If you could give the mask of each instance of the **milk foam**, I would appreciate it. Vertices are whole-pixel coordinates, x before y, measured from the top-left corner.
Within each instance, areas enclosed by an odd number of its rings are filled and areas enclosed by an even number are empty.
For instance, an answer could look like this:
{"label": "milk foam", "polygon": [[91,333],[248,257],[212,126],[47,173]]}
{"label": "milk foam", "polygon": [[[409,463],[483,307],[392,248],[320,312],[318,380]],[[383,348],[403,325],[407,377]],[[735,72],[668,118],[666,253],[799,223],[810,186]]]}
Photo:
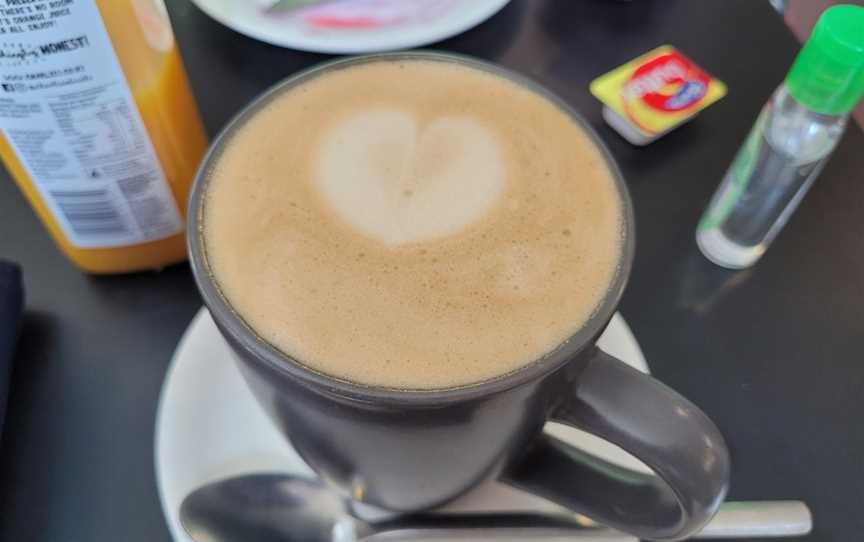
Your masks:
{"label": "milk foam", "polygon": [[204,238],[208,260],[222,292],[247,323],[264,339],[311,369],[360,384],[411,389],[445,388],[477,382],[516,370],[548,353],[581,327],[594,311],[615,275],[621,252],[622,222],[619,193],[604,159],[580,127],[550,101],[501,77],[451,63],[417,61],[375,61],[320,76],[280,95],[236,132],[215,165],[205,199]]}

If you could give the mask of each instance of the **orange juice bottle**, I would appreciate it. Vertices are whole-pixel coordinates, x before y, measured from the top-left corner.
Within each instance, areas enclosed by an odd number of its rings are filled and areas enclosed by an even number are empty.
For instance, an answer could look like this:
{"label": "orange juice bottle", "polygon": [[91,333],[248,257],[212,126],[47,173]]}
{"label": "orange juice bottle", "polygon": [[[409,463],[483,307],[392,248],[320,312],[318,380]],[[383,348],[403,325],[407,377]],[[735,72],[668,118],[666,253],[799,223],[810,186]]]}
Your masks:
{"label": "orange juice bottle", "polygon": [[186,259],[184,228],[187,195],[197,166],[207,147],[207,140],[174,39],[163,0],[21,0],[0,2],[0,157],[62,251],[83,270],[96,273],[115,273],[157,268]]}

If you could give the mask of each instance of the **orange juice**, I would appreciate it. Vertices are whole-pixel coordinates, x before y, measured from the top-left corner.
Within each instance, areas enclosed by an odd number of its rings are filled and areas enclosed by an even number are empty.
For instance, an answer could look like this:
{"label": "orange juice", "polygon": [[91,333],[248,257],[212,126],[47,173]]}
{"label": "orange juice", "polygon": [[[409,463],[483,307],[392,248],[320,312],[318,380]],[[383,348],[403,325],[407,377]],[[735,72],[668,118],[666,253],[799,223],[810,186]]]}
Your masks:
{"label": "orange juice", "polygon": [[83,270],[96,273],[114,273],[157,268],[186,259],[184,228],[187,196],[198,163],[208,145],[162,0],[80,0],[37,0],[14,7],[0,8],[0,43],[12,38],[0,48],[0,157],[63,252]]}

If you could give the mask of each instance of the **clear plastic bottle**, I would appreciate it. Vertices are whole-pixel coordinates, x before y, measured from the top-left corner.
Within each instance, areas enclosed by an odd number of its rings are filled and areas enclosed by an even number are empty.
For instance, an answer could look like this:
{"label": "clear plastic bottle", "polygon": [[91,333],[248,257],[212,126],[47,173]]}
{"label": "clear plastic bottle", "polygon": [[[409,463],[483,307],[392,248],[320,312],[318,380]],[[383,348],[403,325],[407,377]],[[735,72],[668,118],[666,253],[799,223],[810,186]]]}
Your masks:
{"label": "clear plastic bottle", "polygon": [[851,110],[864,92],[864,8],[844,5],[826,9],[786,79],[763,109],[748,137],[726,174],[703,216],[697,229],[696,238],[699,248],[708,259],[724,267],[744,269],[757,261],[786,223],[820,172],[843,133]]}

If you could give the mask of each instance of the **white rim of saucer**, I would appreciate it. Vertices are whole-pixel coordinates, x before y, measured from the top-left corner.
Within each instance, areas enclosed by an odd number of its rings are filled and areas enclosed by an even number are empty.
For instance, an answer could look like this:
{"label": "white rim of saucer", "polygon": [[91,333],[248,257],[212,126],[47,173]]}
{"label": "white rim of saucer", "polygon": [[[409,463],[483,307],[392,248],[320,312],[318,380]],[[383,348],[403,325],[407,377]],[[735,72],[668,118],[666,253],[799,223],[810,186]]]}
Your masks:
{"label": "white rim of saucer", "polygon": [[501,10],[511,0],[470,0],[452,7],[451,11],[428,23],[389,27],[366,31],[334,31],[323,34],[305,34],[292,28],[289,24],[274,28],[259,16],[238,16],[225,0],[191,0],[200,10],[219,23],[246,36],[274,45],[303,51],[332,54],[353,54],[379,52],[419,47],[434,43],[462,33],[478,25]]}

